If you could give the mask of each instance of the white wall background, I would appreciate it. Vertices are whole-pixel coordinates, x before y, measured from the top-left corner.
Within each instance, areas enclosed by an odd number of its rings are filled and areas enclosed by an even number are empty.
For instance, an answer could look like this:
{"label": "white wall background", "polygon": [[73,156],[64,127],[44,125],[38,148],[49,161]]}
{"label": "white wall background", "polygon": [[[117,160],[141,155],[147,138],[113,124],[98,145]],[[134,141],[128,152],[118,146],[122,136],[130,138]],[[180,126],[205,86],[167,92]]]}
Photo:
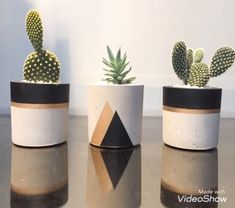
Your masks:
{"label": "white wall background", "polygon": [[[144,115],[161,115],[162,100],[161,89],[162,85],[172,85],[181,83],[173,72],[171,64],[171,52],[173,44],[178,40],[185,40],[188,46],[193,48],[204,47],[206,51],[205,61],[209,62],[214,50],[222,46],[230,46],[235,47],[235,26],[234,22],[235,16],[235,0],[179,0],[175,1],[169,0],[54,0],[47,1],[28,0],[0,0],[0,113],[9,113],[9,80],[21,80],[23,62],[27,55],[33,50],[25,32],[24,23],[24,17],[29,9],[38,9],[43,19],[44,28],[44,48],[54,51],[62,62],[62,81],[71,83],[71,114],[87,114],[87,102],[86,85],[98,82],[102,79],[102,57],[106,57],[106,44],[117,50],[120,45],[127,54],[133,68],[132,72],[137,78],[137,82],[145,84]],[[222,116],[235,117],[235,65],[228,72],[220,77],[210,80],[210,85],[224,88],[223,89]]]}

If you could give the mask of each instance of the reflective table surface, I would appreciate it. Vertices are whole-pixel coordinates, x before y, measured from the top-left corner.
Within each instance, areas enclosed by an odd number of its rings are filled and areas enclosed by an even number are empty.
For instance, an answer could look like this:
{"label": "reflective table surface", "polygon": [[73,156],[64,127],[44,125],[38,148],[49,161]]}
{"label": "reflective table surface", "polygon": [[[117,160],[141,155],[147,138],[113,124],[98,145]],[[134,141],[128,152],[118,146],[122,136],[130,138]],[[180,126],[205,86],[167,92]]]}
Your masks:
{"label": "reflective table surface", "polygon": [[220,139],[219,148],[208,151],[188,151],[171,148],[162,143],[161,118],[145,117],[143,123],[143,137],[141,146],[135,148],[115,150],[98,148],[88,145],[87,126],[87,117],[70,117],[69,138],[67,143],[47,148],[23,148],[11,144],[10,120],[9,116],[1,116],[0,121],[0,208],[16,207],[23,208],[52,208],[56,207],[73,208],[135,208],[139,207],[148,208],[160,207],[179,208],[197,208],[218,207],[233,208],[235,204],[235,140],[235,119],[221,119]]}

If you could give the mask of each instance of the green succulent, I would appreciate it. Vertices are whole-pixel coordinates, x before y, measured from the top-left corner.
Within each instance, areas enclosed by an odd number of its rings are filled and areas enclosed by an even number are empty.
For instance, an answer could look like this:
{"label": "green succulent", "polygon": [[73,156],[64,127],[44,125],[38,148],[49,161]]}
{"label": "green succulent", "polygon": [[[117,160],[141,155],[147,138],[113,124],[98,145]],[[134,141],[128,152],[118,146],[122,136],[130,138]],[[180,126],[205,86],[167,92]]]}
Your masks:
{"label": "green succulent", "polygon": [[210,67],[203,63],[202,62],[204,55],[204,50],[201,48],[199,48],[194,51],[194,53],[192,49],[187,49],[186,45],[183,41],[179,41],[174,45],[172,55],[172,63],[174,70],[178,77],[182,80],[184,84],[194,86],[201,87],[205,87],[211,77],[215,77],[220,75],[226,71],[231,67],[234,62],[235,58],[235,52],[233,48],[227,47],[223,47],[218,49],[213,56]]}
{"label": "green succulent", "polygon": [[134,79],[135,81],[135,77],[127,78],[126,79],[127,74],[131,71],[132,67],[130,67],[127,69],[128,64],[129,66],[129,62],[127,62],[127,58],[126,53],[125,53],[122,58],[121,51],[121,49],[119,49],[116,55],[117,56],[114,56],[112,50],[107,45],[107,49],[109,60],[109,62],[107,59],[103,58],[103,62],[108,68],[109,69],[104,68],[106,78],[104,80],[108,82],[108,83],[119,84],[130,84]]}
{"label": "green succulent", "polygon": [[48,50],[44,50],[43,47],[43,29],[42,22],[40,16],[38,12],[34,10],[31,10],[27,13],[26,18],[26,30],[29,40],[30,40],[35,51],[28,55],[28,56],[25,61],[24,66],[24,70],[23,74],[24,76],[24,80],[37,83],[37,82],[50,83],[58,83],[60,74],[60,63],[58,59],[54,53]]}

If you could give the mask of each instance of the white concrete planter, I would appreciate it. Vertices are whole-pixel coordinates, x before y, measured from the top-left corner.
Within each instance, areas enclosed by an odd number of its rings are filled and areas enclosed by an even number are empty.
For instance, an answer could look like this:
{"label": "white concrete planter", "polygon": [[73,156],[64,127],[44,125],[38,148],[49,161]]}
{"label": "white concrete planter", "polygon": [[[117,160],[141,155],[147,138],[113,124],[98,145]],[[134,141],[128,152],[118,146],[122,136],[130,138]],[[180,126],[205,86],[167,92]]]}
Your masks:
{"label": "white concrete planter", "polygon": [[67,202],[68,198],[68,166],[67,143],[55,146],[44,148],[26,148],[13,145],[12,146],[11,179],[11,207],[16,208],[28,207],[41,208],[60,207]]}
{"label": "white concrete planter", "polygon": [[95,208],[99,207],[108,208],[136,208],[141,206],[141,148],[138,146],[134,148],[118,149],[99,148],[90,146],[87,175],[87,204],[89,208]]}
{"label": "white concrete planter", "polygon": [[211,149],[217,147],[218,143],[219,129],[220,117],[221,97],[222,89],[218,88],[187,88],[167,87],[163,87],[163,140],[165,144],[175,147],[185,149],[198,150],[202,150]]}
{"label": "white concrete planter", "polygon": [[217,207],[217,203],[215,202],[209,203],[184,201],[183,199],[180,203],[179,197],[194,197],[198,198],[207,195],[210,197],[217,197],[218,185],[218,158],[217,149],[206,151],[193,151],[181,150],[170,147],[164,145],[162,151],[161,176],[161,202],[165,207],[174,208],[188,207],[192,208]]}
{"label": "white concrete planter", "polygon": [[20,82],[11,82],[11,113],[12,135],[12,142],[17,145],[23,146],[34,147],[38,147],[54,145],[67,141],[68,116],[69,100],[69,84],[61,84],[57,85],[53,84],[36,84]]}
{"label": "white concrete planter", "polygon": [[130,84],[128,85],[97,85],[89,86],[88,91],[88,118],[89,140],[90,144],[97,146],[104,147],[116,148],[129,147],[134,146],[140,144],[141,140],[142,133],[143,101],[143,93],[144,85],[136,85]]}

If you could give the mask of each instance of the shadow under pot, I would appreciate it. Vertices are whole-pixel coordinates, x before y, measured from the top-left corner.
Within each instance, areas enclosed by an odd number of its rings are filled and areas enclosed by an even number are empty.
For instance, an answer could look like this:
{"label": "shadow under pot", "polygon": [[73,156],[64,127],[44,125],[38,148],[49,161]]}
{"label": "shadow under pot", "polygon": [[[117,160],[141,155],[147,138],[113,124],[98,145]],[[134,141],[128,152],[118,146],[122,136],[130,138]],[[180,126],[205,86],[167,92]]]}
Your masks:
{"label": "shadow under pot", "polygon": [[161,194],[160,196],[161,202],[165,207],[174,208],[214,208],[218,207],[218,203],[220,199],[218,195],[218,153],[217,149],[206,151],[193,151],[181,150],[163,145],[162,150],[161,173]]}
{"label": "shadow under pot", "polygon": [[34,147],[38,147],[54,145],[67,141],[68,118],[69,102],[69,84],[39,84],[33,83],[15,82],[11,82],[11,114],[12,136],[12,142],[17,145],[23,146]]}
{"label": "shadow under pot", "polygon": [[68,198],[68,162],[67,143],[63,143],[63,144],[55,146],[43,148],[26,148],[12,145],[11,178],[11,191],[10,200],[12,208],[25,208],[29,207],[36,208],[54,208],[61,207],[67,202]]}
{"label": "shadow under pot", "polygon": [[144,86],[131,84],[125,85],[97,85],[89,86],[88,91],[88,118],[89,140],[90,144],[101,147],[116,148],[133,147],[131,146],[139,145],[141,141],[142,131],[143,98],[143,92]]}
{"label": "shadow under pot", "polygon": [[218,88],[191,88],[169,87],[165,86],[163,89],[163,140],[165,144],[175,147],[184,149],[197,150],[204,150],[209,149],[216,148],[218,144],[220,117],[221,99],[222,89]]}

